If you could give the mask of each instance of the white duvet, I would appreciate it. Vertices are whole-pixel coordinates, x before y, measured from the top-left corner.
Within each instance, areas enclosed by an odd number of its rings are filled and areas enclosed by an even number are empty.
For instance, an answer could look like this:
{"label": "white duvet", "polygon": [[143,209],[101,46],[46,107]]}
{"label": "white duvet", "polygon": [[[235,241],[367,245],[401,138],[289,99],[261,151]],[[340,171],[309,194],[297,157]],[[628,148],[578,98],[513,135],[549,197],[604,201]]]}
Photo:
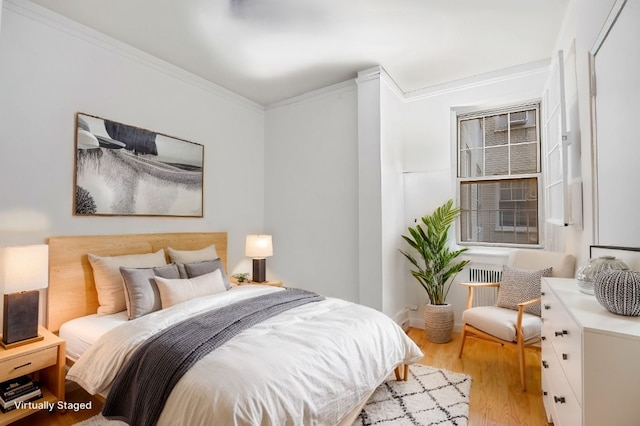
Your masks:
{"label": "white duvet", "polygon": [[[194,365],[177,383],[166,403],[159,420],[160,425],[336,425],[360,403],[401,363],[415,363],[423,357],[422,352],[393,321],[378,311],[338,299],[327,298],[323,301],[300,306],[273,317],[239,334]],[[287,291],[279,288],[256,286],[240,286],[223,293],[191,300],[128,322],[108,332],[84,353],[68,372],[67,379],[77,382],[91,394],[106,394],[119,370],[134,350],[149,337],[170,325],[211,308],[274,291]]]}

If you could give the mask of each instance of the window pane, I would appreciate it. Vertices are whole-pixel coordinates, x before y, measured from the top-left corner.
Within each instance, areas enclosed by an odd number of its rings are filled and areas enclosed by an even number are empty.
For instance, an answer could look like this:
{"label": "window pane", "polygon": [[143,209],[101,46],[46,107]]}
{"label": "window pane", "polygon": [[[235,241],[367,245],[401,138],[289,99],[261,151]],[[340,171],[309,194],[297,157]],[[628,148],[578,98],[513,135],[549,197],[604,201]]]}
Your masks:
{"label": "window pane", "polygon": [[509,179],[497,181],[471,182],[461,182],[460,203],[461,242],[478,242],[516,244],[538,244],[538,221],[537,178]]}
{"label": "window pane", "polygon": [[498,147],[488,148],[485,151],[485,165],[486,169],[485,176],[506,175],[509,173],[508,166],[508,149],[507,145],[502,147]]}
{"label": "window pane", "polygon": [[483,147],[482,122],[482,118],[465,120],[460,122],[460,149],[466,149],[481,148]]}
{"label": "window pane", "polygon": [[534,173],[538,172],[538,145],[534,143],[529,143],[527,144],[523,144],[511,146],[510,154],[511,156],[511,174],[515,174]]}
{"label": "window pane", "polygon": [[459,177],[480,177],[484,175],[483,170],[483,163],[484,159],[483,154],[483,149],[473,149],[460,152],[460,166]]}
{"label": "window pane", "polygon": [[529,142],[537,142],[538,138],[536,115],[536,110],[528,110],[521,112],[519,116],[513,112],[510,116],[511,123],[510,136],[510,144],[517,144]]}
{"label": "window pane", "polygon": [[486,127],[485,134],[485,146],[493,146],[506,145],[508,142],[508,124],[507,120],[508,118],[507,114],[503,114],[499,115],[486,117],[485,122]]}

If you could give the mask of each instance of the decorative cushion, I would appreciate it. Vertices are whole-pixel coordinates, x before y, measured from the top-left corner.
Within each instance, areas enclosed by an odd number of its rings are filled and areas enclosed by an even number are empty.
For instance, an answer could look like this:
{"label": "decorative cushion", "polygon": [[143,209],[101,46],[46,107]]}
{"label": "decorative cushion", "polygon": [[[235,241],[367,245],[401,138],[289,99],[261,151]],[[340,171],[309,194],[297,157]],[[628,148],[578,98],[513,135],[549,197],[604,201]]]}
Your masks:
{"label": "decorative cushion", "polygon": [[[541,297],[541,277],[546,276],[550,276],[552,269],[551,267],[534,271],[514,268],[506,265],[503,268],[503,274],[498,293],[496,306],[500,307],[517,310],[518,304],[524,302]],[[540,316],[540,303],[526,307],[525,312]]]}
{"label": "decorative cushion", "polygon": [[[228,279],[227,275],[224,270],[224,267],[220,258],[217,259],[198,262],[187,263],[183,265],[186,274],[186,278],[192,278],[209,273],[219,269],[221,272],[223,281],[224,281],[226,289],[230,289],[232,286]],[[185,278],[185,276],[181,276],[181,278]]]}
{"label": "decorative cushion", "polygon": [[[464,310],[462,316],[463,322],[489,334],[506,341],[516,341],[516,327],[517,313],[512,310],[493,306],[482,306]],[[541,335],[541,320],[538,316],[524,312],[522,322],[523,337],[525,341]]]}
{"label": "decorative cushion", "polygon": [[187,263],[198,262],[208,260],[214,260],[219,258],[216,249],[214,244],[199,250],[178,250],[168,247],[167,250],[171,262],[176,263]]}
{"label": "decorative cushion", "polygon": [[156,276],[155,278],[159,291],[163,309],[198,297],[223,292],[227,290],[223,281],[221,269],[218,269],[211,273],[188,279],[168,279]]}
{"label": "decorative cushion", "polygon": [[97,311],[99,315],[113,314],[122,311],[126,309],[126,303],[124,291],[123,279],[119,269],[122,266],[136,268],[145,268],[159,266],[163,266],[167,264],[163,250],[153,253],[117,256],[98,256],[90,253],[87,255],[93,270],[94,279],[98,296],[99,307]]}
{"label": "decorative cushion", "polygon": [[155,281],[154,276],[158,276],[170,279],[180,279],[177,265],[171,264],[166,266],[149,268],[133,268],[119,267],[124,281],[125,297],[129,321],[147,314],[161,309],[162,307],[159,290]]}

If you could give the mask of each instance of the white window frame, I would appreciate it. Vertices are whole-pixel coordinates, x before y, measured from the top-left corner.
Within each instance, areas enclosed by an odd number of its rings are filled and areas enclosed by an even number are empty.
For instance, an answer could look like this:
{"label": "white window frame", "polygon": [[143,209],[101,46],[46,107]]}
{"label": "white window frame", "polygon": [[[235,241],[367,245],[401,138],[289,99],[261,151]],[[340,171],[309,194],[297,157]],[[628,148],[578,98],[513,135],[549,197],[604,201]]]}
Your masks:
{"label": "white window frame", "polygon": [[[455,114],[455,152],[457,164],[456,171],[456,188],[458,205],[461,206],[461,187],[464,182],[480,182],[489,181],[498,182],[506,180],[536,178],[538,196],[537,203],[537,226],[529,228],[537,233],[537,244],[533,244],[471,241],[462,241],[462,228],[460,219],[458,220],[457,233],[457,243],[462,246],[512,247],[543,248],[543,223],[544,218],[543,211],[544,206],[543,199],[543,180],[542,159],[543,133],[541,127],[541,100],[537,100],[529,102],[509,105],[501,107],[462,112]],[[536,173],[510,174],[492,176],[460,177],[462,164],[460,154],[466,151],[460,149],[460,135],[461,121],[468,119],[474,119],[516,112],[521,112],[527,110],[536,110],[536,119],[535,123],[537,136],[535,143],[537,146]],[[526,227],[512,226],[497,226],[497,231],[512,232],[527,232]],[[511,128],[509,126],[506,145],[500,145],[508,148],[507,154],[508,174],[511,170],[511,151],[510,136]],[[486,158],[485,134],[483,130],[483,140],[482,144],[483,154],[483,163]],[[506,120],[509,121],[509,114]]]}

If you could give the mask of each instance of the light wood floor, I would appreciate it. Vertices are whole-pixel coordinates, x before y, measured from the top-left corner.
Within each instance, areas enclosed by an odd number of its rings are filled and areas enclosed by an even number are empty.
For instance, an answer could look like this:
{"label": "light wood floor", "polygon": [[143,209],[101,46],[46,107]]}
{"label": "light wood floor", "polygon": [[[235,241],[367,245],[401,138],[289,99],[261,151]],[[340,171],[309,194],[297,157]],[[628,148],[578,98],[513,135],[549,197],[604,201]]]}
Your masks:
{"label": "light wood floor", "polygon": [[[542,401],[540,379],[540,351],[529,350],[526,357],[528,388],[527,393],[521,390],[516,353],[511,349],[495,344],[468,338],[462,359],[456,358],[460,336],[455,333],[453,341],[446,344],[429,343],[422,329],[409,329],[408,334],[421,348],[426,357],[420,363],[471,375],[472,381],[470,400],[470,417],[469,426],[547,426]],[[41,412],[36,413],[15,423],[16,426],[70,426],[100,412],[101,404],[98,400],[85,393],[81,388],[67,393],[67,401],[76,402],[92,401],[93,409],[89,411],[69,411],[65,414]]]}
{"label": "light wood floor", "polygon": [[420,363],[467,374],[472,377],[469,426],[547,426],[541,393],[540,358],[540,351],[526,350],[527,392],[522,392],[519,370],[516,353],[513,349],[493,343],[470,338],[466,341],[462,358],[457,357],[460,340],[460,334],[454,334],[454,339],[446,344],[435,344],[428,341],[423,329],[410,329],[408,335],[420,346],[425,356]]}

